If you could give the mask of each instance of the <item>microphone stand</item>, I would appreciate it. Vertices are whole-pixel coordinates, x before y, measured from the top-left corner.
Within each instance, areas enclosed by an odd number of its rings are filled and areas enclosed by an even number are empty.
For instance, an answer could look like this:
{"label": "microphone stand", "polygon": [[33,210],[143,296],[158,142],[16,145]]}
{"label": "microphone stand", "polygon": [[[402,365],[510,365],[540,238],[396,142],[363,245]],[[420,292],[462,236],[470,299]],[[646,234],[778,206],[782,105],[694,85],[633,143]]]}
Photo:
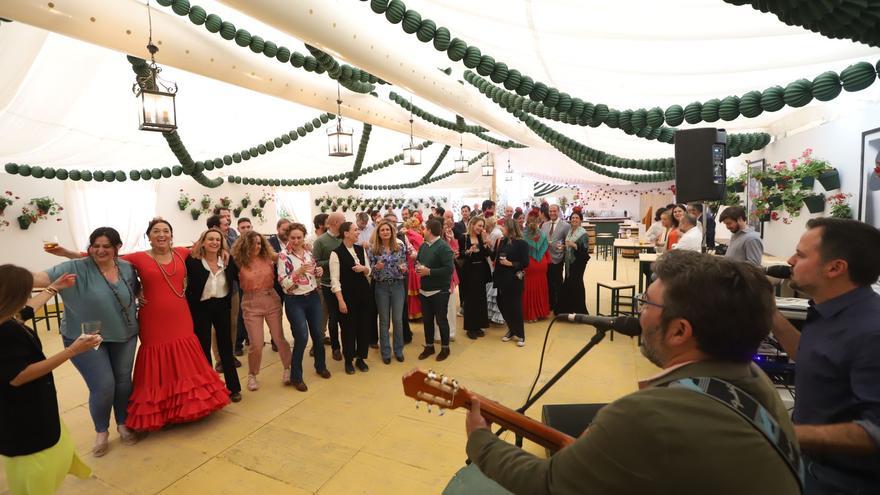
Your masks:
{"label": "microphone stand", "polygon": [[[610,329],[597,328],[596,333],[581,350],[566,363],[559,371],[526,402],[519,408],[515,411],[524,414],[533,405],[587,353],[604,339],[606,332]],[[516,435],[515,439],[515,443],[518,447],[522,447],[523,436]],[[501,426],[495,433],[498,437],[507,430]],[[557,315],[553,321],[560,319]]]}

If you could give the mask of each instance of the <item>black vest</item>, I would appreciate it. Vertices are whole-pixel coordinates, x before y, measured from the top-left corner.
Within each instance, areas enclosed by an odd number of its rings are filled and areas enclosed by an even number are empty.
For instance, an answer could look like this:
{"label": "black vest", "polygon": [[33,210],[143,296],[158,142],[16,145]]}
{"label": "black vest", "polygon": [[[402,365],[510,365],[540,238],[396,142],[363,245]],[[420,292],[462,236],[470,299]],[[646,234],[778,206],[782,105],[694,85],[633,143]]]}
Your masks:
{"label": "black vest", "polygon": [[[363,273],[356,272],[352,269],[355,265],[355,261],[344,244],[340,244],[333,252],[337,254],[340,264],[340,281],[343,297],[347,306],[365,299],[372,294],[369,282]],[[365,252],[363,247],[355,244],[353,247],[361,265],[366,265]]]}

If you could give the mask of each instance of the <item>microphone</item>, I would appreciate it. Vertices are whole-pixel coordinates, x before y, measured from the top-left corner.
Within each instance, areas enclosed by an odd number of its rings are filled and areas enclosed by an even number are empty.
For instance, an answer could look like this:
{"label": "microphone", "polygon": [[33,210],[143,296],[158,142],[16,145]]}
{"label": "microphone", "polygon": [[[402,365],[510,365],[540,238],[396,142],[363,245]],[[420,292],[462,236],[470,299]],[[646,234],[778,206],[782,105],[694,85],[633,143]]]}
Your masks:
{"label": "microphone", "polygon": [[558,314],[559,319],[566,319],[570,322],[591,325],[602,331],[612,330],[631,337],[639,336],[642,332],[639,319],[631,316],[605,317],[574,313]]}
{"label": "microphone", "polygon": [[765,274],[768,276],[781,279],[790,279],[792,271],[790,265],[772,265],[765,268]]}

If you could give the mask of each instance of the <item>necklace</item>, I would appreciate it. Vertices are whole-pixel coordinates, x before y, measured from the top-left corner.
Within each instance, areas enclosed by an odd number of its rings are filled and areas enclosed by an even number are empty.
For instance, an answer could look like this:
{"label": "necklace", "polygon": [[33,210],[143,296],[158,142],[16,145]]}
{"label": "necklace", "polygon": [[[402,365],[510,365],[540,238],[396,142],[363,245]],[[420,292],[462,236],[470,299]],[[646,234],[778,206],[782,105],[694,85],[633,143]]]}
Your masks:
{"label": "necklace", "polygon": [[133,327],[132,322],[129,314],[129,310],[136,299],[132,290],[128,283],[124,278],[118,265],[118,261],[114,260],[114,265],[118,274],[118,279],[122,280],[129,294],[129,300],[128,304],[123,304],[120,296],[113,284],[110,283],[104,271],[95,263],[99,270],[108,288],[109,288],[121,309],[123,317],[128,328]]}
{"label": "necklace", "polygon": [[[172,257],[171,262],[173,271],[171,273],[167,273],[162,265],[150,250],[149,254],[152,259],[153,259],[163,276],[166,283],[171,290],[173,294],[179,298],[184,298],[187,285],[187,280],[185,276],[183,279],[182,290],[178,292],[173,285],[169,277],[173,277],[176,273],[177,269],[176,260],[175,258],[179,258],[180,256],[176,251],[172,250]],[[181,264],[183,265],[183,260],[181,260]]]}

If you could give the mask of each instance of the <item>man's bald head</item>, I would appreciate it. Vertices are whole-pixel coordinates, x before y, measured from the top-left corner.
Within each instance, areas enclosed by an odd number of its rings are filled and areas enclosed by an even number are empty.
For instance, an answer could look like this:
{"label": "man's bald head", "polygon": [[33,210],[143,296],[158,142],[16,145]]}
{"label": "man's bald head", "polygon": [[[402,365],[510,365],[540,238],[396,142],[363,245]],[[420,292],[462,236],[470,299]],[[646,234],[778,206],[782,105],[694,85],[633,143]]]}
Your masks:
{"label": "man's bald head", "polygon": [[339,228],[344,221],[345,223],[345,216],[340,212],[332,212],[327,219],[327,226],[329,231],[334,235],[338,235]]}

